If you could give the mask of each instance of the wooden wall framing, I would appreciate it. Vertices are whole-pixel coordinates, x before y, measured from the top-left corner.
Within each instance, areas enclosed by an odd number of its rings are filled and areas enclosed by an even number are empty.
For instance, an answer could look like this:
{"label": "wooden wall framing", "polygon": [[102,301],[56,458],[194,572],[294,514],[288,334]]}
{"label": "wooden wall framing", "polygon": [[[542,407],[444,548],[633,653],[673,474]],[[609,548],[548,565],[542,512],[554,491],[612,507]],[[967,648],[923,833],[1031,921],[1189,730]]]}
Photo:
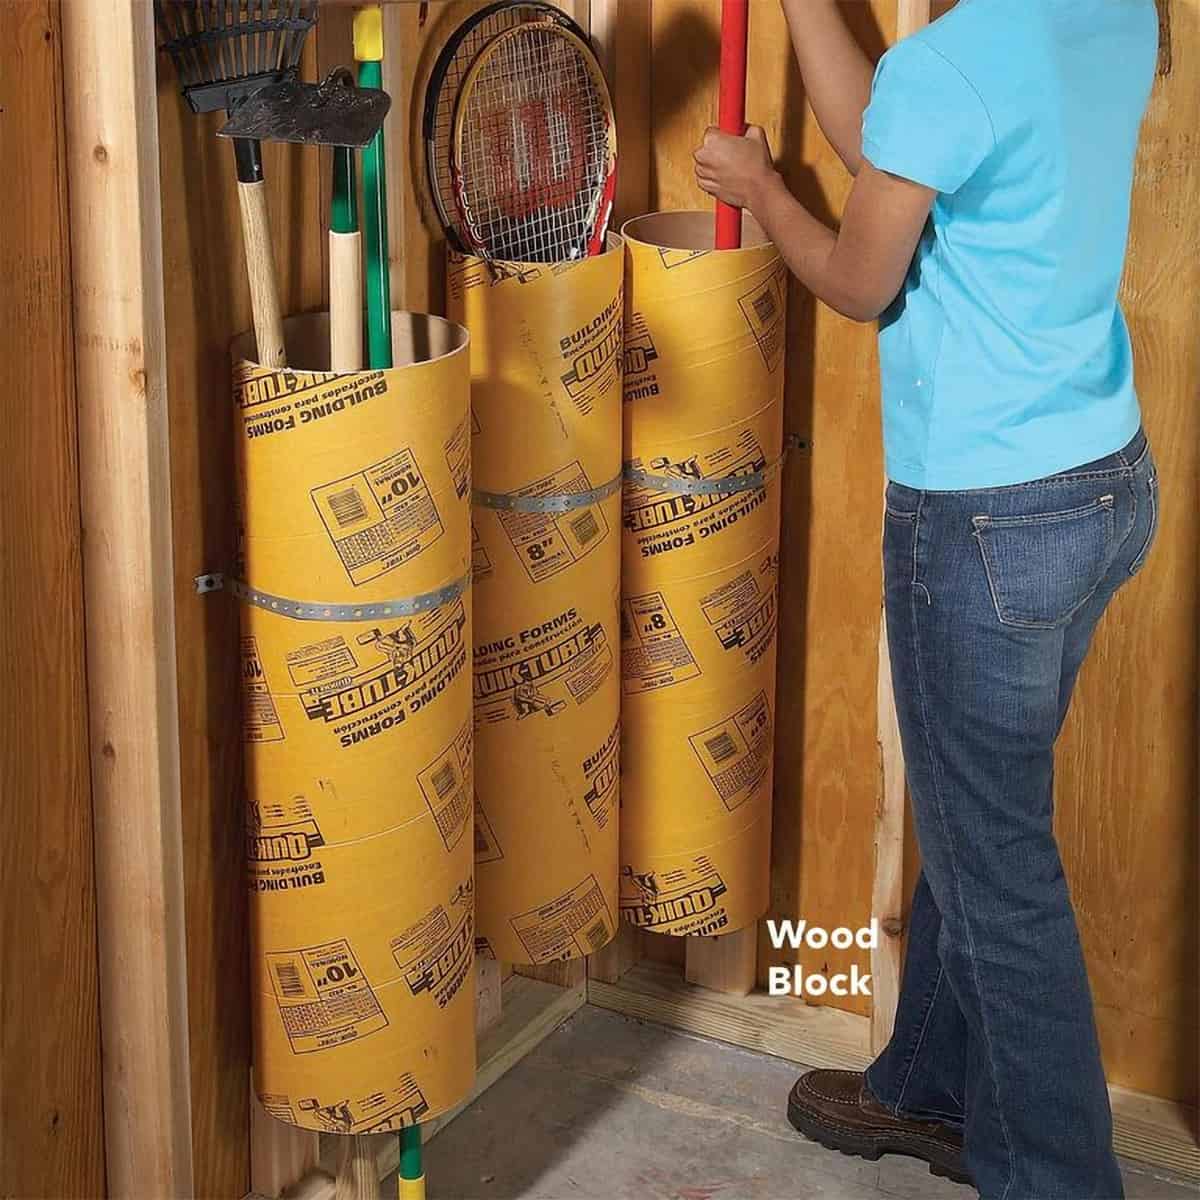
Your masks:
{"label": "wooden wall framing", "polygon": [[0,392],[0,418],[5,456],[0,482],[0,656],[4,682],[0,718],[0,1194],[82,1200],[104,1193],[99,997],[81,570],[81,528],[62,69],[62,27],[59,0],[0,4],[0,53],[3,57],[0,132],[7,168],[19,185],[9,190],[0,242],[0,339],[4,385]]}
{"label": "wooden wall framing", "polygon": [[108,1195],[186,1197],[193,1194],[180,773],[171,513],[160,203],[156,164],[159,151],[153,96],[155,47],[151,9],[130,0],[91,0],[63,5],[63,72],[73,286],[80,499],[85,531],[82,559],[88,695]]}
{"label": "wooden wall framing", "polygon": [[[231,436],[225,413],[229,337],[249,324],[229,148],[212,137],[216,121],[183,111],[170,67],[159,62],[156,114],[146,6],[135,0],[23,0],[0,17],[37,96],[55,96],[60,13],[67,91],[40,118],[65,122],[49,151],[23,137],[23,152],[63,178],[64,128],[70,135],[74,348],[69,314],[45,315],[69,279],[62,203],[39,214],[50,249],[30,264],[29,310],[59,323],[44,350],[64,406],[54,432],[60,477],[40,564],[70,574],[80,555],[73,441],[78,436],[85,513],[92,779],[73,749],[13,786],[56,787],[80,800],[63,832],[70,848],[63,862],[85,894],[91,879],[86,794],[94,793],[98,862],[123,830],[151,902],[151,923],[99,869],[100,940],[120,925],[156,983],[139,1018],[161,1034],[140,1064],[166,1090],[151,1170],[157,1194],[242,1195],[250,1186],[248,1061],[235,616],[231,605],[196,598],[192,577],[232,561]],[[1138,355],[1139,385],[1164,484],[1160,549],[1105,621],[1061,748],[1059,821],[1089,956],[1110,1079],[1149,1094],[1195,1103],[1198,994],[1193,916],[1197,909],[1197,642],[1200,449],[1200,165],[1193,120],[1200,107],[1200,0],[1160,0],[1171,36],[1142,141],[1125,296]],[[779,724],[772,912],[828,924],[866,921],[872,908],[874,810],[881,794],[875,711],[878,617],[878,482],[881,474],[873,332],[846,322],[792,288],[786,427],[795,447],[785,476]],[[690,150],[713,115],[719,0],[574,0],[577,15],[591,18],[614,79],[623,148],[622,212],[705,205],[691,178]],[[393,203],[394,294],[416,309],[441,307],[441,262],[414,157],[420,86],[441,31],[478,2],[443,0],[388,7],[397,95]],[[789,182],[815,211],[833,220],[849,182],[807,114],[776,6],[753,6],[749,112],[766,126]],[[325,298],[326,161],[308,151],[270,148],[266,160],[286,308],[317,308]],[[72,1124],[76,1177],[96,1191],[99,1059],[87,1037],[89,1012],[116,988],[84,971],[68,1018],[82,1034],[76,1103],[59,1113]],[[65,587],[17,656],[65,646],[52,688],[78,738],[83,736],[83,596]],[[130,547],[105,522],[113,454],[132,466],[121,513],[139,513],[152,536]],[[858,32],[877,53],[896,35],[897,0],[846,5]],[[326,8],[305,69],[346,58],[343,15]],[[126,1191],[136,1153],[120,1136],[121,1104],[109,1107],[109,1169],[114,1195]],[[150,696],[138,697],[115,646],[155,645]],[[94,910],[39,909],[85,958]],[[142,213],[140,253],[116,255],[99,231],[130,228],[131,213]],[[98,77],[89,41],[98,21],[123,65]],[[678,961],[681,948],[644,940],[620,954]],[[807,970],[845,970],[849,955],[804,955]],[[104,303],[89,281],[104,267],[115,289]],[[138,744],[122,741],[121,727],[142,719],[148,732]],[[126,794],[157,798],[131,816],[118,802]],[[155,153],[159,172],[138,170],[138,154]],[[132,1043],[119,1032],[109,1074]],[[757,971],[781,957],[760,943]],[[29,1003],[7,986],[0,1005]],[[6,711],[5,737],[25,737]],[[110,225],[84,219],[109,209]],[[78,430],[71,383],[78,373]],[[161,212],[161,246],[151,230]]]}
{"label": "wooden wall framing", "polygon": [[[1119,663],[1136,734],[1121,744],[1106,736],[1113,713],[1100,699],[1102,666],[1087,675],[1063,753],[1062,816],[1098,987],[1111,1075],[1144,1092],[1188,1099],[1187,1056],[1169,1050],[1194,1044],[1186,933],[1164,923],[1196,906],[1195,887],[1179,866],[1159,874],[1149,845],[1118,873],[1118,894],[1102,884],[1120,831],[1086,837],[1085,790],[1099,793],[1102,771],[1122,780],[1157,839],[1194,847],[1195,758],[1155,752],[1148,730],[1169,729],[1175,747],[1195,736],[1195,547],[1200,541],[1195,511],[1197,411],[1181,384],[1200,375],[1189,333],[1199,325],[1194,270],[1164,274],[1196,226],[1196,168],[1186,155],[1197,84],[1181,67],[1200,52],[1200,5],[1175,3],[1174,70],[1159,82],[1143,149],[1127,299],[1141,355],[1148,427],[1161,444],[1168,514],[1158,555],[1108,620],[1094,663]],[[778,725],[791,731],[778,750],[772,911],[828,924],[869,919],[874,876],[873,819],[881,787],[875,712],[879,579],[878,485],[882,475],[873,330],[844,321],[792,288],[787,427],[797,446],[785,475],[785,536]],[[237,846],[222,837],[240,765],[232,741],[207,719],[230,684],[231,616],[191,595],[191,575],[221,562],[228,539],[227,498],[201,482],[220,476],[229,453],[223,430],[203,421],[203,412],[224,398],[224,338],[249,319],[239,272],[231,184],[219,148],[165,87],[160,98],[168,262],[168,323],[176,353],[171,381],[181,676],[186,670],[184,760],[201,785],[184,801],[189,891],[201,897],[188,914],[193,960],[226,962],[233,949],[206,898],[239,868]],[[690,149],[712,118],[719,0],[593,0],[591,22],[613,71],[622,142],[622,216],[646,209],[704,205],[691,177]],[[792,187],[821,214],[833,220],[849,187],[843,170],[808,116],[775,5],[754,5],[749,112],[766,125]],[[279,247],[289,308],[312,307],[322,301],[325,172],[315,156],[280,152],[269,166],[275,211],[294,214]],[[233,1075],[244,1020],[213,983],[192,979],[193,1029],[214,1020],[227,1030],[223,1067],[192,1060],[196,1142],[225,1147],[209,1164],[237,1161],[231,1103],[244,1093],[244,1074]],[[394,294],[416,308],[442,306],[441,257],[418,170],[393,159]],[[421,84],[443,35],[477,0],[432,3],[422,26],[418,5],[389,5],[389,46],[400,45],[397,127],[390,140],[415,164]],[[846,5],[860,37],[877,54],[897,35],[897,0]],[[346,56],[347,31],[327,8],[314,47],[322,66]],[[808,970],[846,970],[849,956],[804,954]],[[1119,998],[1137,981],[1155,1012],[1147,1019]],[[639,954],[678,961],[681,948],[643,941]],[[1136,948],[1112,935],[1140,922],[1151,939]],[[170,181],[185,148],[191,163],[186,183]],[[781,956],[759,944],[758,973]],[[904,894],[914,878],[910,837]],[[203,233],[181,233],[183,212]],[[1146,1036],[1159,1048],[1139,1058]],[[1140,655],[1156,667],[1133,669]]]}

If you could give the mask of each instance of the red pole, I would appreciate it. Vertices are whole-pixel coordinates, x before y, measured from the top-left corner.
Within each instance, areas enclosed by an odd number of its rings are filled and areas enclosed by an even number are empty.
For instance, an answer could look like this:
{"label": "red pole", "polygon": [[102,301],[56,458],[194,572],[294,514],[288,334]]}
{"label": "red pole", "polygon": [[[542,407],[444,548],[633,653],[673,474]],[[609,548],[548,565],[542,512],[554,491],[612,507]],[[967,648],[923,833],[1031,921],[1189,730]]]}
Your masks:
{"label": "red pole", "polygon": [[[747,60],[748,0],[722,0],[721,47],[720,54],[718,126],[723,132],[741,135],[745,133],[745,105]],[[717,201],[716,209],[715,248],[733,249],[741,246],[742,210]]]}

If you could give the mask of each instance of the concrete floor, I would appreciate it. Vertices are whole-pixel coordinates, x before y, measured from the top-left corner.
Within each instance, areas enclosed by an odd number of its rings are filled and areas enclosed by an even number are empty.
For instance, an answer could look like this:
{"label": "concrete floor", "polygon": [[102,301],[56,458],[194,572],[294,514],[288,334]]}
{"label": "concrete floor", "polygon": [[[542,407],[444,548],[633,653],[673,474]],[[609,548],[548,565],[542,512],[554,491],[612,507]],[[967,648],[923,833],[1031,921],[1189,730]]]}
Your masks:
{"label": "concrete floor", "polygon": [[[790,1063],[648,1025],[587,1006],[531,1053],[432,1142],[425,1157],[429,1200],[880,1200],[971,1200],[975,1191],[932,1177],[922,1163],[894,1156],[872,1163],[826,1150],[799,1137],[786,1122],[784,1101],[799,1069]],[[1128,1200],[1194,1200],[1200,1189],[1164,1179],[1141,1168],[1126,1167]]]}

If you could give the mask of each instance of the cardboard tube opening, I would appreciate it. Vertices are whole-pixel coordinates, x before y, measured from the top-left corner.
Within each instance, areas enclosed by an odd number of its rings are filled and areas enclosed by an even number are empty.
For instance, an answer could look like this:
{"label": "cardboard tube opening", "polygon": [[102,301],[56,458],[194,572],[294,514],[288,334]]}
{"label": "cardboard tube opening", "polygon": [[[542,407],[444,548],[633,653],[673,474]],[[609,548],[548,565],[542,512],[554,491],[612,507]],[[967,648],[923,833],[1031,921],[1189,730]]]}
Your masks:
{"label": "cardboard tube opening", "polygon": [[[393,370],[429,362],[464,350],[470,340],[463,326],[434,315],[396,310],[392,314]],[[329,371],[329,315],[323,311],[290,316],[283,324],[288,363],[286,371],[325,372]],[[255,337],[251,330],[233,339],[231,350],[234,361],[245,361],[258,365]]]}
{"label": "cardboard tube opening", "polygon": [[[713,251],[715,228],[712,211],[669,211],[649,214],[630,219],[622,227],[621,234],[626,240],[668,250]],[[770,243],[766,233],[750,213],[742,213],[742,250],[754,249]],[[739,251],[720,251],[720,253],[736,253]]]}

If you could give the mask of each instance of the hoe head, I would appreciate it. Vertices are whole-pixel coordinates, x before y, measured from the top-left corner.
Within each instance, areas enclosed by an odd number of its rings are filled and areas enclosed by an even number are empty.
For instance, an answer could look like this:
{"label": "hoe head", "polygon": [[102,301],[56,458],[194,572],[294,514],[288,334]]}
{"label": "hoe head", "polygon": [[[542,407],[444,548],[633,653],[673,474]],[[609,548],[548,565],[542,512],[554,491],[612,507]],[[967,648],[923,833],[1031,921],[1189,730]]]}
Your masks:
{"label": "hoe head", "polygon": [[350,69],[340,67],[333,69],[321,84],[304,83],[292,78],[265,86],[239,104],[227,124],[218,132],[221,137],[364,148],[382,126],[391,104],[390,95],[379,89],[357,87]]}

